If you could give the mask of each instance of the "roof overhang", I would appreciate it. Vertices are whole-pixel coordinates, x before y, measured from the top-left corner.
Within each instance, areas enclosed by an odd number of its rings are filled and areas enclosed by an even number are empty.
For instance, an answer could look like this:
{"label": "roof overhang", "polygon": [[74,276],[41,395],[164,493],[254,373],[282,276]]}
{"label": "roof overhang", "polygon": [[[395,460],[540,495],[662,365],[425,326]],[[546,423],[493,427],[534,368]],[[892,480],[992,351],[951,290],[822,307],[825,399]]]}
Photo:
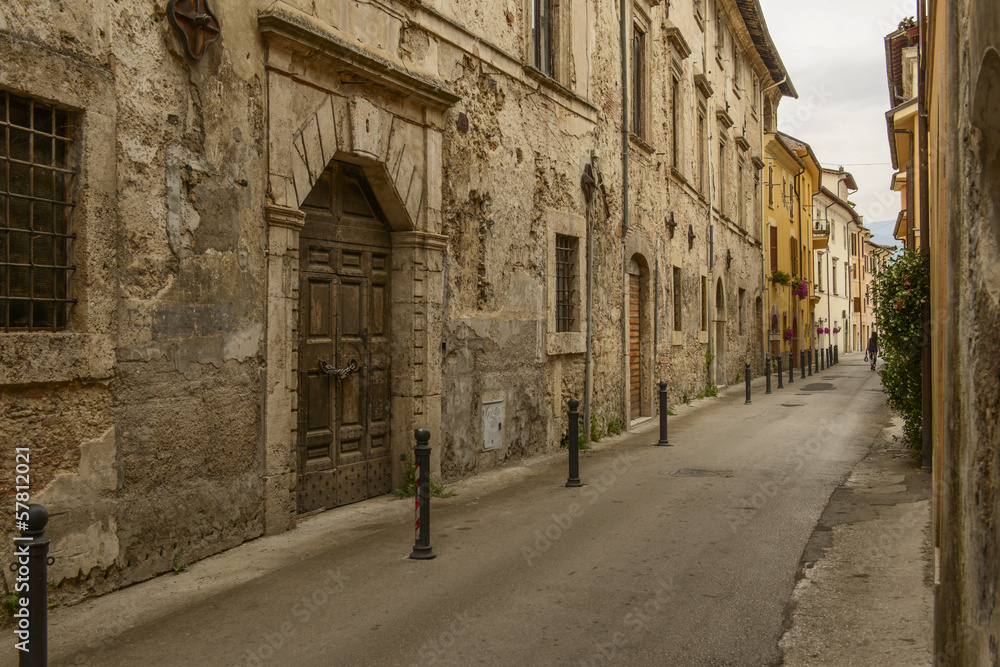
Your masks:
{"label": "roof overhang", "polygon": [[[903,131],[913,132],[916,128],[917,106],[917,99],[912,99],[886,112],[886,120],[890,151],[893,169],[898,170],[910,161],[910,136]],[[896,130],[902,131],[897,134]]]}
{"label": "roof overhang", "polygon": [[773,81],[784,95],[795,98],[799,97],[791,81],[770,35],[768,31],[759,0],[735,0],[746,28],[760,57],[767,68]]}

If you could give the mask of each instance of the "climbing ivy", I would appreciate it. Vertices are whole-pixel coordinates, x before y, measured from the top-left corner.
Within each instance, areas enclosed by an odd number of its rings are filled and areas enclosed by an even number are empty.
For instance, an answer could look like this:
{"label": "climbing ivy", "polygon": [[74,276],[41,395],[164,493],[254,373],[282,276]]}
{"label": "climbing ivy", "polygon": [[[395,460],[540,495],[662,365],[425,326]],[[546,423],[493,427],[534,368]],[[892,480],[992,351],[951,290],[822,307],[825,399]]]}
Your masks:
{"label": "climbing ivy", "polygon": [[900,413],[904,420],[904,439],[909,446],[919,450],[921,446],[922,413],[921,370],[921,349],[930,326],[922,318],[923,309],[929,298],[929,265],[927,259],[909,249],[884,263],[875,273],[872,285],[872,292],[879,346],[879,355],[883,363],[879,372],[889,406]]}

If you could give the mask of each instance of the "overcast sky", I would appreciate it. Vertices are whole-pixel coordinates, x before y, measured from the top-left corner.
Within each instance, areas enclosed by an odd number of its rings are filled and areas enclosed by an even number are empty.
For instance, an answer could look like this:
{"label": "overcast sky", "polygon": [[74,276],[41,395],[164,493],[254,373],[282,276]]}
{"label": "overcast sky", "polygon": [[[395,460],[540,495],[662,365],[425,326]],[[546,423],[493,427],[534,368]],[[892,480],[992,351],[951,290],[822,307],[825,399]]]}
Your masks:
{"label": "overcast sky", "polygon": [[810,144],[823,167],[843,167],[854,175],[860,189],[850,198],[878,243],[898,245],[892,237],[893,226],[900,208],[899,194],[888,189],[893,169],[890,162],[885,115],[889,105],[885,60],[884,36],[896,28],[901,19],[916,14],[916,0],[760,0],[768,28],[800,99],[783,98],[778,109],[778,129]]}

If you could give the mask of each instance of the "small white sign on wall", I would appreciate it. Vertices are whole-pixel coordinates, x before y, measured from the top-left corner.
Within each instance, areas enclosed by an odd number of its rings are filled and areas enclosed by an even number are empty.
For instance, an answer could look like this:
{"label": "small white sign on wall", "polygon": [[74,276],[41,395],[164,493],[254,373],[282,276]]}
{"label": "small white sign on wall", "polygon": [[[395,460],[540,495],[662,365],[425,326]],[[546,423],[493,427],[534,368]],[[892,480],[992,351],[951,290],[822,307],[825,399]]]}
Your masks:
{"label": "small white sign on wall", "polygon": [[503,399],[498,401],[483,402],[483,450],[486,451],[501,449],[503,444],[503,432],[502,428],[503,424],[504,410]]}

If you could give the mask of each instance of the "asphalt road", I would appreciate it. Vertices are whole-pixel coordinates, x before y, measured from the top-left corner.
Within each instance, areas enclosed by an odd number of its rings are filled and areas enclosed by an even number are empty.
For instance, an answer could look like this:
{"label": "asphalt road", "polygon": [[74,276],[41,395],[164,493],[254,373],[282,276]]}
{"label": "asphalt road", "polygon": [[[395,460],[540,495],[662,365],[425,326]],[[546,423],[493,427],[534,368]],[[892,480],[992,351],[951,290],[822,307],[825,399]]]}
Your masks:
{"label": "asphalt road", "polygon": [[[437,559],[419,562],[406,558],[413,540],[411,513],[388,501],[308,548],[276,554],[281,566],[254,568],[265,538],[240,548],[256,549],[241,581],[187,596],[184,603],[101,628],[99,618],[112,613],[115,596],[141,598],[135,587],[100,599],[87,610],[59,610],[53,616],[51,663],[119,666],[196,665],[767,665],[777,663],[786,607],[804,549],[833,492],[850,474],[890,418],[877,379],[857,355],[845,355],[842,364],[767,395],[757,381],[752,406],[745,405],[741,387],[680,412],[670,425],[670,448],[650,446],[658,439],[654,424],[580,457],[583,488],[565,488],[566,461],[559,456],[501,485],[463,484],[458,496],[432,502],[432,543]],[[69,640],[90,622],[99,641]],[[177,586],[203,566],[198,563],[188,572],[157,585]]]}

